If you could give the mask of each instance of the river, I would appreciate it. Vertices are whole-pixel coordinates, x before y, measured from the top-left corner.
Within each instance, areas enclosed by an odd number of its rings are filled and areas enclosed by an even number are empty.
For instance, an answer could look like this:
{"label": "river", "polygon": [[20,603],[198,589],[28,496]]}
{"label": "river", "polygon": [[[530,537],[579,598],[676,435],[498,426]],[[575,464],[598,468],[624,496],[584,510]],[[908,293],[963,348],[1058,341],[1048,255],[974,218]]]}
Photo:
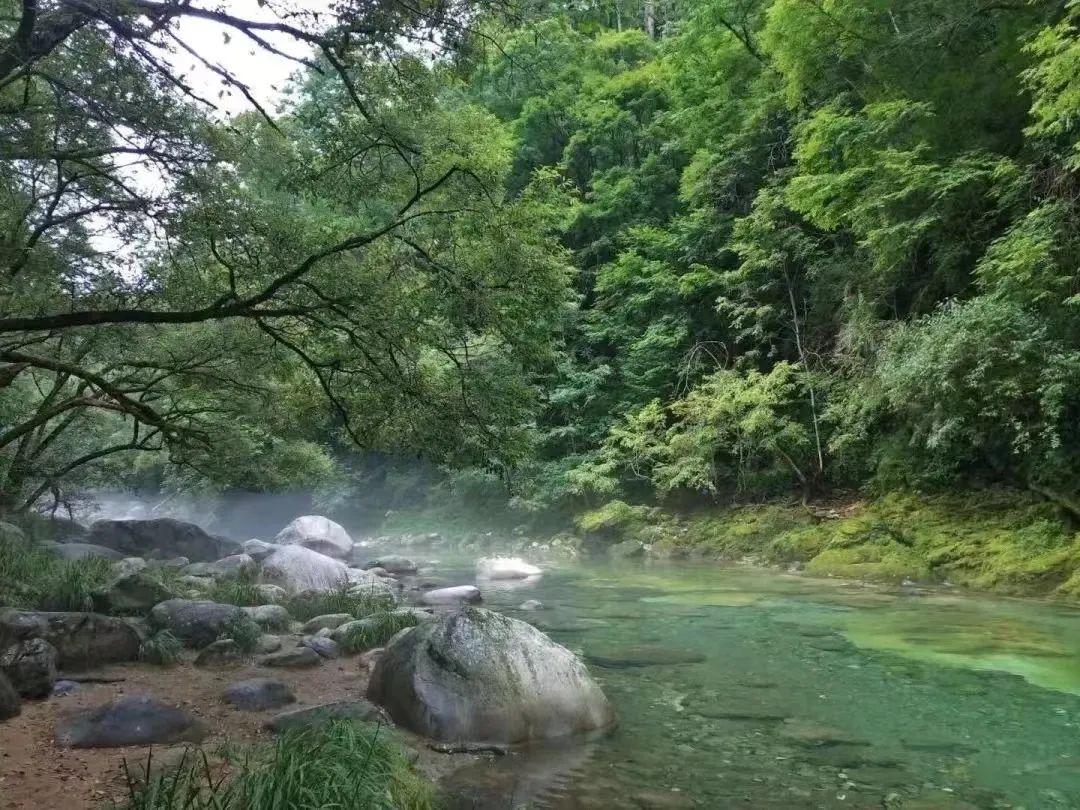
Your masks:
{"label": "river", "polygon": [[[747,568],[691,563],[617,563],[584,561],[553,564],[535,585],[483,588],[487,605],[534,623],[559,642],[583,655],[616,707],[621,721],[617,732],[603,739],[566,744],[469,766],[444,779],[444,785],[462,798],[459,806],[479,808],[887,808],[961,810],[968,808],[1080,808],[1080,610],[1060,604],[959,594],[945,590],[872,587]],[[437,571],[454,585],[473,581],[466,561],[442,558]],[[541,599],[546,609],[532,612],[515,609],[525,599]]]}

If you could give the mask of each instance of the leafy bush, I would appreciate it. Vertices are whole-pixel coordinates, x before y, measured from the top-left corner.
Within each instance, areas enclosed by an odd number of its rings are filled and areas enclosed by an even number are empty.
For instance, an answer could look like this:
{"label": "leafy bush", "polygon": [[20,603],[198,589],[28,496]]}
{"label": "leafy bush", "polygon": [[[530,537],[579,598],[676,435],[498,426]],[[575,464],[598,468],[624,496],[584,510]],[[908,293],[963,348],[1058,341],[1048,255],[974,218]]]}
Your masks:
{"label": "leafy bush", "polygon": [[132,777],[126,763],[128,798],[123,806],[129,810],[257,810],[275,808],[338,808],[342,810],[427,810],[435,806],[430,786],[414,773],[399,748],[382,734],[380,729],[339,721],[317,729],[301,729],[285,732],[269,750],[255,753],[239,764],[232,778],[218,777],[206,754],[199,752],[183,759],[178,769],[144,781]]}
{"label": "leafy bush", "polygon": [[256,650],[262,634],[262,629],[247,614],[234,619],[225,626],[220,634],[219,638],[228,638],[233,640],[241,652],[250,653]]}
{"label": "leafy bush", "polygon": [[140,660],[149,663],[165,666],[174,665],[179,659],[183,644],[180,640],[168,630],[161,630],[146,639],[141,643],[139,653]]}
{"label": "leafy bush", "polygon": [[344,585],[338,589],[317,593],[311,593],[291,598],[286,605],[289,614],[298,621],[304,621],[322,615],[340,613],[346,613],[359,619],[393,607],[393,599],[380,589]]}
{"label": "leafy bush", "polygon": [[418,625],[418,619],[410,613],[396,613],[383,611],[367,617],[363,623],[350,629],[340,644],[343,651],[347,653],[360,652],[384,645],[388,640],[401,630]]}

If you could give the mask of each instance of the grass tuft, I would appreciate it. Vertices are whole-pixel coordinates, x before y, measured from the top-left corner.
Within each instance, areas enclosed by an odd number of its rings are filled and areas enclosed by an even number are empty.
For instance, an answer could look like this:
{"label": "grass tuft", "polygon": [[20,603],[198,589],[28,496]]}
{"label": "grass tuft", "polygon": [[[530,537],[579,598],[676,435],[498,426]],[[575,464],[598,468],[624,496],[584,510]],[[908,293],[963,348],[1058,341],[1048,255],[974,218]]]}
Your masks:
{"label": "grass tuft", "polygon": [[255,651],[263,634],[262,630],[256,622],[245,614],[234,619],[225,626],[219,636],[220,639],[228,638],[233,640],[242,653],[251,653]]}
{"label": "grass tuft", "polygon": [[182,641],[168,630],[161,630],[150,636],[141,643],[139,653],[140,660],[149,663],[164,666],[171,666],[179,661],[183,645]]}
{"label": "grass tuft", "polygon": [[341,810],[431,810],[434,806],[432,788],[413,771],[398,746],[388,739],[381,728],[339,721],[320,728],[291,730],[281,735],[274,745],[235,764],[232,778],[218,776],[206,755],[201,752],[183,760],[178,768],[145,781],[132,778],[126,764],[128,797],[124,807],[130,810],[252,810],[279,808],[337,808]]}
{"label": "grass tuft", "polygon": [[363,618],[372,614],[388,610],[394,606],[394,601],[384,591],[353,586],[344,586],[337,589],[319,593],[293,597],[285,604],[289,613],[296,621],[305,621],[318,616],[330,614],[345,613],[357,618]]}
{"label": "grass tuft", "polygon": [[347,654],[362,652],[373,648],[382,646],[399,631],[417,625],[419,620],[412,614],[397,614],[386,611],[369,615],[361,626],[351,627],[340,644],[341,650]]}

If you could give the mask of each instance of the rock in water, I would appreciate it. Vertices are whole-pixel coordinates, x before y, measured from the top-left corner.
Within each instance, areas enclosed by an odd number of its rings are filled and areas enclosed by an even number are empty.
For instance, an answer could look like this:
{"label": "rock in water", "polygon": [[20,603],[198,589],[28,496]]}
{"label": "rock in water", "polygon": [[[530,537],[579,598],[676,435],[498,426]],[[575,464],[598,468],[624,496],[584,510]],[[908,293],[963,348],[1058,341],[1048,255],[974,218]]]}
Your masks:
{"label": "rock in water", "polygon": [[290,545],[281,547],[262,561],[262,576],[265,581],[283,588],[288,592],[294,594],[307,590],[326,591],[340,589],[348,580],[347,567],[340,561],[299,545]]}
{"label": "rock in water", "polygon": [[482,602],[481,592],[474,586],[455,586],[451,587],[431,590],[422,594],[421,601],[425,604],[435,606],[443,606]]}
{"label": "rock in water", "polygon": [[460,612],[417,626],[390,643],[374,667],[367,697],[387,709],[394,721],[418,733],[443,741],[515,744],[611,728],[617,723],[612,707],[583,664],[575,655],[526,623],[481,608],[465,607]]}
{"label": "rock in water", "polygon": [[482,579],[493,580],[524,579],[542,574],[540,567],[530,564],[519,558],[485,558],[477,562],[477,576]]}
{"label": "rock in water", "polygon": [[211,535],[195,524],[167,518],[148,520],[103,520],[95,522],[90,529],[85,542],[121,551],[130,556],[169,558],[183,556],[195,561],[213,561],[232,553],[236,550],[238,544],[228,539]]}
{"label": "rock in water", "polygon": [[0,670],[0,722],[19,715],[21,711],[21,703],[19,695],[5,675]]}
{"label": "rock in water", "polygon": [[127,696],[95,708],[78,712],[58,724],[55,737],[58,744],[65,747],[82,748],[98,748],[185,742],[201,742],[207,734],[204,726],[185,712],[149,697]]}
{"label": "rock in water", "polygon": [[150,624],[156,629],[168,629],[188,646],[198,648],[205,647],[217,639],[233,622],[245,619],[245,614],[240,607],[207,601],[180,599],[171,599],[154,606],[150,613]]}
{"label": "rock in water", "polygon": [[413,560],[399,555],[389,555],[367,562],[363,567],[367,569],[380,568],[387,573],[396,575],[416,573],[418,566]]}
{"label": "rock in water", "polygon": [[25,640],[0,651],[0,669],[20,696],[28,698],[43,698],[50,695],[57,676],[57,650],[43,638],[33,638]]}
{"label": "rock in water", "polygon": [[134,627],[122,619],[93,613],[26,611],[10,609],[0,611],[0,649],[26,639],[43,638],[56,648],[59,668],[69,670],[79,670],[117,662],[134,661],[138,659],[141,641],[138,633]]}
{"label": "rock in water", "polygon": [[311,515],[296,518],[276,536],[275,542],[282,545],[299,545],[332,557],[345,559],[349,557],[353,547],[353,540],[343,527],[323,516]]}
{"label": "rock in water", "polygon": [[285,684],[277,680],[266,678],[256,678],[231,684],[224,690],[224,699],[239,709],[247,711],[259,711],[269,709],[279,708],[294,702],[296,698],[292,690]]}

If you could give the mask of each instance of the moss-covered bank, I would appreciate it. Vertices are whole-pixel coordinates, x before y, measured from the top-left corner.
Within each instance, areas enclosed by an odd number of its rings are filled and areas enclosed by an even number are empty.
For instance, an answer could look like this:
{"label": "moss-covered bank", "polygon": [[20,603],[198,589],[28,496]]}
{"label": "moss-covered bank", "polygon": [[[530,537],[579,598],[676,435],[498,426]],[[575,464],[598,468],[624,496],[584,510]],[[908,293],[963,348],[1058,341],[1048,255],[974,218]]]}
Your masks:
{"label": "moss-covered bank", "polygon": [[1017,595],[1050,595],[1080,600],[1080,535],[1055,506],[1028,494],[1003,489],[942,495],[894,493],[879,498],[817,507],[776,503],[711,508],[685,513],[615,502],[579,515],[575,523],[590,547],[625,556],[639,552],[661,557],[691,556],[729,560],[749,558],[770,565],[798,565],[811,574],[881,581],[949,582],[966,587]]}

